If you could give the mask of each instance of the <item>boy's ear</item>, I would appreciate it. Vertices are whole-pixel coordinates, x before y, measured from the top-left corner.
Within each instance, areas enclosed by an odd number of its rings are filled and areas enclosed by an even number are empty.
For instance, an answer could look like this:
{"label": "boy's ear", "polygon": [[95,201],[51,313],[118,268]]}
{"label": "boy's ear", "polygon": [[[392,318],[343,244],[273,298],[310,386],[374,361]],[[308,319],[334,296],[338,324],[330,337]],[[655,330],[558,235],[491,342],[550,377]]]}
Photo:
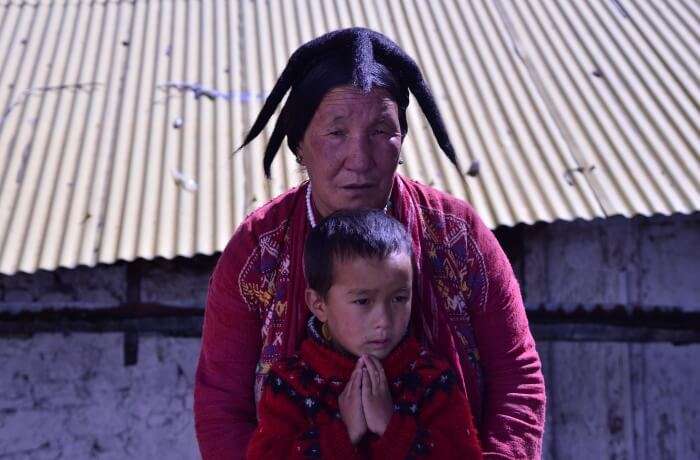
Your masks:
{"label": "boy's ear", "polygon": [[305,297],[306,303],[308,307],[311,311],[320,321],[325,323],[327,319],[326,305],[322,296],[316,291],[312,289],[307,288],[305,292]]}

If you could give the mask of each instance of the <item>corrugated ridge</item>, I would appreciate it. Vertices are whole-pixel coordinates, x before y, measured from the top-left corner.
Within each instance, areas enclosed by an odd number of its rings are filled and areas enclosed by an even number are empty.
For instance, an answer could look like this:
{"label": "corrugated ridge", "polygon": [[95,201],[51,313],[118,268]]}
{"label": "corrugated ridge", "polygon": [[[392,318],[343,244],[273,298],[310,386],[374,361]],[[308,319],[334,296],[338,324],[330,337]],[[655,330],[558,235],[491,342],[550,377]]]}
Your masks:
{"label": "corrugated ridge", "polygon": [[[408,109],[409,135],[404,144],[401,172],[470,201],[490,227],[616,215],[690,213],[700,209],[699,55],[700,6],[692,1],[664,2],[507,2],[502,0],[372,1],[331,0],[244,2],[46,0],[34,2],[9,1],[0,4],[0,273],[29,272],[145,258],[210,254],[221,250],[246,214],[274,196],[299,183],[305,175],[285,145],[273,164],[273,181],[265,180],[260,159],[275,119],[252,145],[234,154],[291,52],[303,42],[334,28],[363,25],[385,32],[419,62],[439,103],[463,170],[457,172],[440,150],[414,99]],[[479,175],[467,178],[464,174],[474,160],[479,162]]]}

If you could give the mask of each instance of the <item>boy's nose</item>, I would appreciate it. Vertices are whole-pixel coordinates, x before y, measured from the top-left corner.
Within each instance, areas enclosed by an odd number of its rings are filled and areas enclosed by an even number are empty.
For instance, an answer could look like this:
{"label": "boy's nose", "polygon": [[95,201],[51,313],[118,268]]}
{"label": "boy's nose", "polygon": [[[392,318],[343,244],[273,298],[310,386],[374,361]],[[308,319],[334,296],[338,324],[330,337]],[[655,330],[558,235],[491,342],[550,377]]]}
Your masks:
{"label": "boy's nose", "polygon": [[377,314],[375,318],[374,325],[375,329],[388,329],[391,324],[392,318],[390,309],[385,306],[381,306],[383,307],[379,308]]}

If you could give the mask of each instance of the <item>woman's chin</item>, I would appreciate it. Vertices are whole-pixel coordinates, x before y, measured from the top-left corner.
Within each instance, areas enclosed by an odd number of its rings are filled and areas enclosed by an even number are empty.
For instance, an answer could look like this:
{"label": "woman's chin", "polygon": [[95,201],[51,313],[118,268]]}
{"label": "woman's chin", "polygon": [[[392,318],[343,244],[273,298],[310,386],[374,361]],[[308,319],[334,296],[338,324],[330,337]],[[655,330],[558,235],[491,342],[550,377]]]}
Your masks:
{"label": "woman's chin", "polygon": [[340,209],[348,210],[365,209],[383,209],[386,203],[384,198],[378,197],[376,193],[371,194],[357,193],[348,193],[346,197],[342,202]]}

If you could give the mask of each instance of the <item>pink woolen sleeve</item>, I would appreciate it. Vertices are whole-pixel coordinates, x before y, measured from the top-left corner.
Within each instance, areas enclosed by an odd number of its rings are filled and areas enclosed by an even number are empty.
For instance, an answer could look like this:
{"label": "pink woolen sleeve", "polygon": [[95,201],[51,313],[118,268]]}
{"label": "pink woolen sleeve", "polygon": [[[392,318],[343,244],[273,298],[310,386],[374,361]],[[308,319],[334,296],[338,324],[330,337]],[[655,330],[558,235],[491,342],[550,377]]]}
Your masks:
{"label": "pink woolen sleeve", "polygon": [[238,290],[238,274],[248,255],[244,248],[249,247],[243,239],[246,232],[238,230],[222,254],[210,279],[203,326],[201,350],[195,380],[194,412],[195,416],[195,427],[201,455],[204,460],[217,459],[243,459],[250,439],[257,423],[254,394],[255,369],[260,355],[261,339],[261,325],[257,313],[249,309]]}
{"label": "pink woolen sleeve", "polygon": [[530,330],[519,286],[509,262],[495,237],[478,217],[474,215],[473,226],[477,243],[484,256],[488,281],[486,306],[474,315],[474,328],[484,369],[485,389],[483,420],[480,434],[485,458],[533,459],[541,457],[541,446],[545,417],[545,389],[540,360]]}

